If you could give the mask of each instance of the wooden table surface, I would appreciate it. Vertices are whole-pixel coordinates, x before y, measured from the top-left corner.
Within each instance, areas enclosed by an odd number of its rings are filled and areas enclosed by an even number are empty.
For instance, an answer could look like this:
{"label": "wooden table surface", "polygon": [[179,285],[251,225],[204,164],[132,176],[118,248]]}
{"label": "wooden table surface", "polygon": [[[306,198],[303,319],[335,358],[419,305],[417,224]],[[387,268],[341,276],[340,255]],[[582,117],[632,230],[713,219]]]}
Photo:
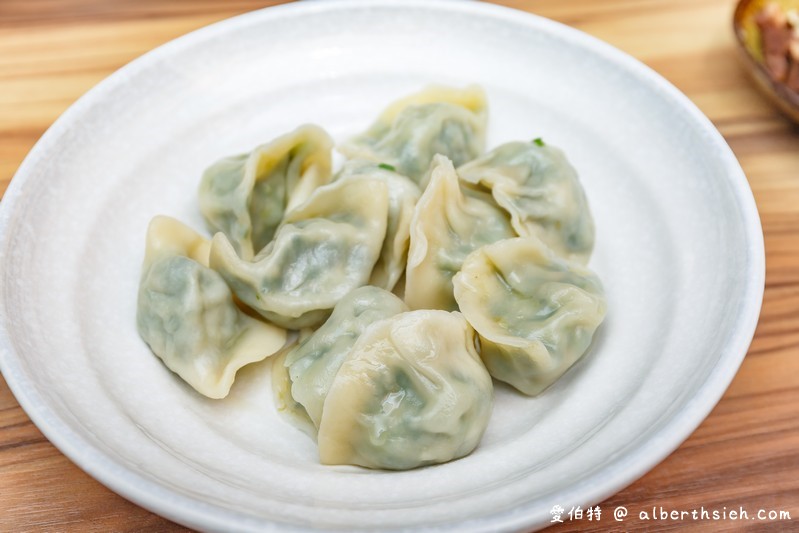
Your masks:
{"label": "wooden table surface", "polygon": [[[697,530],[738,530],[745,526],[799,530],[799,132],[758,95],[738,64],[730,25],[733,0],[505,0],[498,2],[555,19],[607,41],[651,66],[689,96],[720,130],[739,159],[753,189],[764,228],[767,259],[766,295],[756,335],[739,373],[714,411],[682,446],[647,475],[601,504],[601,520],[570,521],[566,513],[562,531],[579,527],[592,530],[676,528],[681,522],[642,520],[639,515],[655,506],[670,510],[744,508],[751,516],[761,509],[791,512],[792,521],[742,522],[726,519],[682,523]],[[23,158],[46,129],[80,95],[127,62],[169,40],[215,21],[280,2],[257,0],[0,0],[0,193],[4,191]],[[76,467],[44,438],[18,405],[4,381],[0,380],[0,531],[41,530],[75,531],[140,530],[175,531],[183,529],[117,496]],[[623,523],[613,521],[612,510],[624,505],[630,513]]]}

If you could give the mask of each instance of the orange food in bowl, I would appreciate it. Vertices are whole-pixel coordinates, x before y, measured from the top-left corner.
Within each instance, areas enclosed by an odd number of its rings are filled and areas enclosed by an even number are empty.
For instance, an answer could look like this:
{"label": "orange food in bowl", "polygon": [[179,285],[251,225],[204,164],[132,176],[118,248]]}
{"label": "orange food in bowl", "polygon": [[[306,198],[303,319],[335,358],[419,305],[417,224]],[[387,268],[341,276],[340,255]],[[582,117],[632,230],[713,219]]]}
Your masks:
{"label": "orange food in bowl", "polygon": [[784,112],[795,121],[799,123],[799,0],[742,0],[736,8],[733,24],[737,39],[749,72],[761,90]]}

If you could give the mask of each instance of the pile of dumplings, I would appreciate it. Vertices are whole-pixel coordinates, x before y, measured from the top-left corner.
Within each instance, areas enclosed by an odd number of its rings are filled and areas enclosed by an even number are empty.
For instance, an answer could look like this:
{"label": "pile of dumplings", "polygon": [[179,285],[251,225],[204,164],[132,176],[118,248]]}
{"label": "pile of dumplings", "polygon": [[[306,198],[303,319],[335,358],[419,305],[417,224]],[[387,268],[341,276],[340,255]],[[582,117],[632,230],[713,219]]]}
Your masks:
{"label": "pile of dumplings", "polygon": [[332,168],[333,139],[318,126],[306,125],[242,155],[224,158],[205,170],[199,189],[199,207],[213,237],[211,241],[175,219],[159,215],[150,222],[138,298],[137,325],[141,336],[164,364],[200,393],[213,399],[227,396],[239,368],[273,355],[272,384],[278,410],[317,439],[321,462],[400,470],[453,460],[474,451],[487,426],[493,404],[493,377],[532,397],[547,388],[586,352],[607,311],[602,284],[586,266],[594,244],[593,222],[582,186],[563,153],[539,139],[507,143],[484,153],[487,104],[482,88],[431,87],[391,104],[368,130],[336,148],[348,158],[337,173]]}

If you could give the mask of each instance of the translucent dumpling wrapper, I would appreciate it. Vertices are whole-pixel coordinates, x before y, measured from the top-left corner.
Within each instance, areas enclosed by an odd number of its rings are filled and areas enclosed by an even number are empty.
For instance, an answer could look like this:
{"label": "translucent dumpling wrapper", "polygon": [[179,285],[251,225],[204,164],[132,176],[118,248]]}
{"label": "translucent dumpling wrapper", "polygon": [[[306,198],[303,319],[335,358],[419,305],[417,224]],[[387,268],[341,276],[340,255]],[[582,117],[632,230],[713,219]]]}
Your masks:
{"label": "translucent dumpling wrapper", "polygon": [[211,398],[223,398],[228,394],[238,370],[247,364],[262,360],[278,351],[286,342],[286,330],[247,316],[235,304],[232,293],[220,275],[208,268],[209,242],[179,221],[161,215],[152,220],[148,229],[145,258],[138,296],[137,325],[140,335],[164,364],[200,393]]}
{"label": "translucent dumpling wrapper", "polygon": [[416,206],[410,226],[410,246],[406,273],[405,300],[412,309],[433,309],[454,310],[458,307],[453,294],[452,278],[470,253],[481,246],[515,236],[506,213],[495,204],[490,195],[462,188],[452,162],[443,156],[436,156],[431,166],[429,183]]}
{"label": "translucent dumpling wrapper", "polygon": [[317,187],[331,180],[331,155],[333,141],[325,131],[315,125],[304,125],[289,133],[256,148],[250,153],[225,158],[215,163],[204,172],[199,189],[200,210],[209,228],[214,232],[222,232],[227,236],[237,253],[246,259],[250,259],[271,241],[285,211],[305,201]]}
{"label": "translucent dumpling wrapper", "polygon": [[478,444],[485,430],[492,409],[493,387],[491,379],[475,349],[474,331],[459,313],[434,310],[422,310],[403,313],[373,324],[363,332],[339,370],[325,400],[318,436],[320,458],[323,464],[353,464],[367,467],[400,470],[449,461],[470,454]]}
{"label": "translucent dumpling wrapper", "polygon": [[288,367],[284,364],[288,353],[310,336],[314,331],[310,329],[304,329],[291,335],[290,339],[282,349],[270,359],[272,363],[271,372],[271,382],[275,408],[280,415],[293,426],[315,439],[317,431],[316,427],[302,404],[296,401],[291,394],[292,383]]}
{"label": "translucent dumpling wrapper", "polygon": [[373,269],[380,255],[386,233],[388,214],[388,186],[379,180],[352,178],[331,183],[316,190],[305,203],[287,212],[274,240],[250,261],[238,256],[228,239],[219,232],[212,241],[209,265],[222,275],[239,299],[270,321],[290,329],[316,326],[325,320],[337,302],[355,288],[368,284]]}
{"label": "translucent dumpling wrapper", "polygon": [[475,158],[484,151],[487,116],[487,103],[484,92],[480,87],[474,85],[461,89],[439,86],[432,86],[395,102],[388,106],[368,130],[340,146],[339,150],[349,158],[363,158],[392,165],[401,174],[421,184],[435,154],[443,154],[459,165]]}
{"label": "translucent dumpling wrapper", "polygon": [[328,320],[300,344],[289,352],[284,363],[289,369],[291,384],[291,396],[304,407],[314,424],[318,427],[321,421],[324,402],[333,381],[341,366],[350,353],[354,344],[366,328],[375,322],[394,316],[409,309],[398,297],[387,291],[377,287],[365,286],[352,291],[337,304]]}
{"label": "translucent dumpling wrapper", "polygon": [[601,283],[595,274],[578,263],[565,261],[535,239],[513,238],[480,248],[469,256],[454,279],[455,297],[462,313],[479,334],[482,358],[492,377],[508,383],[527,395],[536,395],[548,387],[573,365],[589,348],[595,331],[606,315],[606,303]]}
{"label": "translucent dumpling wrapper", "polygon": [[393,289],[404,272],[407,259],[410,236],[410,224],[415,206],[421,194],[418,186],[408,178],[399,174],[388,165],[365,160],[351,160],[346,162],[336,179],[365,178],[378,179],[388,186],[389,207],[386,234],[379,259],[372,272],[369,284],[389,290]]}
{"label": "translucent dumpling wrapper", "polygon": [[538,142],[512,142],[504,144],[457,169],[458,174],[463,181],[488,189],[498,205],[509,213],[513,227],[518,235],[538,238],[560,256],[587,264],[594,245],[594,225],[586,197],[576,171],[568,161],[563,152],[538,140]]}

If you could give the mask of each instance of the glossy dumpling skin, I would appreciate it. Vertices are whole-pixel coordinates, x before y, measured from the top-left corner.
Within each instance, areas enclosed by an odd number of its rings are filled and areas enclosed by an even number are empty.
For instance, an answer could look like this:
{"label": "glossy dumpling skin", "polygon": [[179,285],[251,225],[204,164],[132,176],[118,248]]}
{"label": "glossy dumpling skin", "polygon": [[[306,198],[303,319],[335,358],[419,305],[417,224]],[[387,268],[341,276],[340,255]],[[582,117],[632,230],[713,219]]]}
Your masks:
{"label": "glossy dumpling skin", "polygon": [[367,178],[380,180],[388,186],[389,207],[386,234],[379,259],[372,272],[369,284],[389,290],[393,289],[402,275],[406,266],[410,235],[410,224],[415,206],[421,194],[419,187],[408,178],[399,174],[385,165],[366,160],[351,160],[346,162],[336,179]]}
{"label": "glossy dumpling skin", "polygon": [[210,248],[210,241],[192,229],[176,219],[166,216],[158,215],[151,220],[147,229],[145,253],[142,269],[144,274],[154,262],[173,256],[180,256],[188,258],[208,268]]}
{"label": "glossy dumpling skin", "polygon": [[456,169],[462,180],[489,190],[496,202],[510,214],[513,227],[518,235],[535,237],[540,239],[561,257],[587,264],[594,245],[594,224],[585,194],[575,170],[568,161],[562,151],[554,147],[533,142],[509,142]]}
{"label": "glossy dumpling skin", "polygon": [[320,457],[323,464],[353,464],[371,468],[406,469],[448,461],[468,454],[476,447],[487,425],[493,403],[493,384],[474,347],[474,332],[460,314],[434,310],[422,310],[403,313],[373,324],[363,332],[337,374],[325,401],[318,437]]}
{"label": "glossy dumpling skin", "polygon": [[321,421],[324,402],[330,387],[341,365],[348,356],[354,344],[366,328],[375,322],[409,310],[398,297],[387,291],[377,287],[365,286],[352,291],[336,305],[331,315],[324,324],[302,343],[290,351],[286,357],[285,364],[289,369],[292,397],[304,407],[314,424],[318,427]]}
{"label": "glossy dumpling skin", "polygon": [[422,181],[435,154],[442,154],[450,158],[458,165],[473,159],[483,152],[487,117],[487,103],[483,90],[476,85],[460,89],[438,86],[432,86],[392,103],[379,117],[367,131],[339,147],[340,151],[350,158],[363,158],[392,165],[401,174],[407,176],[418,183]]}
{"label": "glossy dumpling skin", "polygon": [[304,125],[289,133],[256,148],[250,153],[225,158],[215,163],[204,172],[199,189],[200,210],[209,228],[214,232],[223,232],[243,258],[250,259],[271,241],[285,211],[305,201],[317,187],[331,180],[331,153],[333,141],[325,131],[315,125]]}
{"label": "glossy dumpling skin", "polygon": [[337,181],[317,189],[305,203],[289,211],[271,243],[251,261],[240,258],[224,235],[218,233],[211,242],[210,267],[219,272],[240,299],[270,321],[290,329],[316,326],[325,320],[337,302],[353,289],[367,284],[380,254],[386,232],[388,205],[388,192],[386,184],[374,179],[349,179]]}
{"label": "glossy dumpling skin", "polygon": [[601,283],[594,273],[577,263],[564,261],[535,239],[513,238],[480,248],[469,256],[454,279],[455,296],[462,313],[479,334],[482,358],[492,376],[511,385],[527,395],[538,394],[554,382],[587,351],[595,331],[606,315],[606,303]]}
{"label": "glossy dumpling skin", "polygon": [[271,370],[271,382],[274,401],[277,412],[292,425],[315,439],[317,431],[315,426],[304,406],[295,400],[290,392],[292,384],[288,368],[285,364],[286,356],[314,332],[309,329],[304,329],[292,335],[286,345],[270,359],[272,363]]}
{"label": "glossy dumpling skin", "polygon": [[207,267],[209,242],[179,221],[161,215],[152,220],[148,229],[147,246],[138,296],[137,325],[140,335],[164,364],[200,393],[211,398],[222,398],[227,395],[233,383],[236,372],[244,365],[261,360],[279,350],[287,340],[285,330],[249,317],[237,308],[230,290],[220,275]]}
{"label": "glossy dumpling skin", "polygon": [[453,310],[457,309],[452,287],[452,277],[460,268],[463,261],[474,249],[515,235],[507,216],[487,194],[461,188],[452,162],[443,156],[436,156],[431,166],[430,181],[415,208],[410,229],[410,245],[406,275],[405,300],[412,309],[434,309]]}

